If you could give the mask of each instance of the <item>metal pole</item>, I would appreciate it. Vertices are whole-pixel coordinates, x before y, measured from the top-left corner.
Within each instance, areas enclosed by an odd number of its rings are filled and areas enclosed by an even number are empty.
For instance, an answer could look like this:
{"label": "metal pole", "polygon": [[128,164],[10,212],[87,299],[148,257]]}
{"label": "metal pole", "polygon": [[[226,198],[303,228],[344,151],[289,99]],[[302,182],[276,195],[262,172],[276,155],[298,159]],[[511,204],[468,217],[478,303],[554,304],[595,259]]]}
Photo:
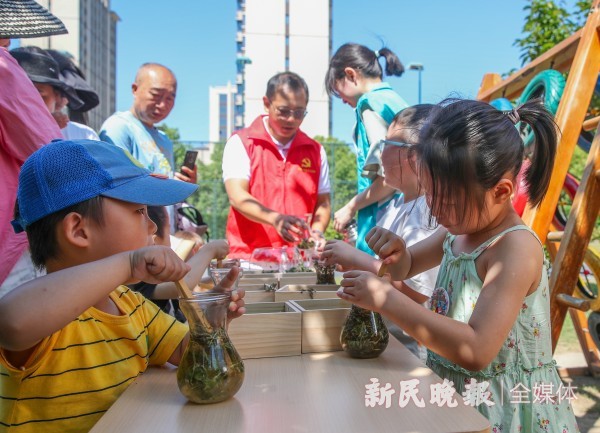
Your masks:
{"label": "metal pole", "polygon": [[421,104],[422,102],[422,78],[421,80],[422,70],[424,69],[419,69],[418,72],[418,103]]}

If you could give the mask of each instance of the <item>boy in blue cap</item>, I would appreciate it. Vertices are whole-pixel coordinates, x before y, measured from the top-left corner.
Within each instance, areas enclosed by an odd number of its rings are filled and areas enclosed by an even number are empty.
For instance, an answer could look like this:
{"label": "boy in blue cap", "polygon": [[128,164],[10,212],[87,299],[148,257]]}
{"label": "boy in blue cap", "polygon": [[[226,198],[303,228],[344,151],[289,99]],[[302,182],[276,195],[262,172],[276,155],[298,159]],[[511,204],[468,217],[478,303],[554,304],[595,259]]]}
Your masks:
{"label": "boy in blue cap", "polygon": [[[13,227],[27,232],[34,264],[47,269],[48,275],[26,283],[0,299],[0,425],[7,432],[87,432],[130,383],[150,365],[178,364],[188,340],[188,328],[160,310],[140,295],[127,289],[126,284],[142,280],[149,283],[178,280],[185,276],[189,268],[170,248],[151,245],[156,226],[146,215],[147,205],[169,205],[182,201],[196,190],[196,185],[155,176],[141,166],[124,150],[101,142],[84,140],[72,141],[55,140],[31,155],[21,169]],[[243,292],[231,294],[230,318],[244,313]],[[221,285],[222,290],[231,288],[239,270],[235,268]]]}

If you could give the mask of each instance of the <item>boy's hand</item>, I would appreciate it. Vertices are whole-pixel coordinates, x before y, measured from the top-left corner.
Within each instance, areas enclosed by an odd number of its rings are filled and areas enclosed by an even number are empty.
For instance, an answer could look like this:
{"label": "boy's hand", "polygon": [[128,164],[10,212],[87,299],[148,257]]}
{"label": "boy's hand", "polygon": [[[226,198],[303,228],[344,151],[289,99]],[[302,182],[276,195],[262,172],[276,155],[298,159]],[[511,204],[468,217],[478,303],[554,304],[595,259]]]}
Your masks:
{"label": "boy's hand", "polygon": [[383,264],[387,265],[399,262],[401,258],[406,252],[406,245],[403,239],[394,233],[381,227],[376,226],[369,231],[365,238],[365,240],[369,247],[383,260]]}
{"label": "boy's hand", "polygon": [[356,270],[345,273],[341,282],[341,286],[338,290],[337,295],[341,298],[366,309],[377,312],[381,311],[391,293],[396,291],[389,281],[379,278],[375,275],[369,272]]}
{"label": "boy's hand", "polygon": [[147,283],[154,284],[167,281],[176,281],[181,279],[188,273],[191,268],[182,260],[177,255],[171,248],[163,246],[151,246],[129,252],[129,256],[131,277],[133,281],[143,281]]}
{"label": "boy's hand", "polygon": [[230,251],[229,243],[225,240],[214,240],[207,243],[203,248],[207,248],[211,249],[212,253],[212,257],[216,259],[224,259]]}
{"label": "boy's hand", "polygon": [[346,269],[352,269],[356,266],[353,259],[356,257],[357,250],[350,245],[342,241],[336,240],[331,240],[326,243],[322,253],[321,252],[320,259],[327,265],[337,264]]}

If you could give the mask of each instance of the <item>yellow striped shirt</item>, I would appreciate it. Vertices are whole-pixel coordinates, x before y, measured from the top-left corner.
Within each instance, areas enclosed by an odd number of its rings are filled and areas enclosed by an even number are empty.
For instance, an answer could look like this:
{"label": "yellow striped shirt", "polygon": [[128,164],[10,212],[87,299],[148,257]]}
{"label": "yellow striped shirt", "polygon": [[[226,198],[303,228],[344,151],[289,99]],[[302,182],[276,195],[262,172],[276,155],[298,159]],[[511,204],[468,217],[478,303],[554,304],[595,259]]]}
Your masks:
{"label": "yellow striped shirt", "polygon": [[146,370],[148,365],[162,365],[167,361],[188,331],[188,327],[161,311],[151,301],[121,285],[109,295],[124,314],[120,316],[108,314],[92,307],[61,330],[44,339],[22,369],[16,369],[7,362],[4,351],[0,347],[0,432],[20,433],[39,432],[87,432],[134,379]]}

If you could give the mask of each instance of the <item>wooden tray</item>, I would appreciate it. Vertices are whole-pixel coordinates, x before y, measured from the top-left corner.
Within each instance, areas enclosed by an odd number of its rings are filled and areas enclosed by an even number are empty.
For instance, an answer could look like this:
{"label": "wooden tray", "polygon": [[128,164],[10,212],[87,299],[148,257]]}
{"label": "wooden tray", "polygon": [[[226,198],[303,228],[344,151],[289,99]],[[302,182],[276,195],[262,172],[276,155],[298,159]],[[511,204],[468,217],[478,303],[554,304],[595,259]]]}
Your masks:
{"label": "wooden tray", "polygon": [[290,284],[282,287],[274,293],[274,302],[283,302],[293,300],[316,299],[322,299],[337,298],[336,293],[339,287],[338,285],[297,284]]}
{"label": "wooden tray", "polygon": [[228,334],[242,359],[301,355],[301,313],[289,303],[275,302],[246,304],[246,313],[229,324]]}
{"label": "wooden tray", "polygon": [[342,350],[340,339],[341,330],[350,311],[351,304],[338,298],[333,299],[324,299],[292,300],[287,303],[302,312],[302,353],[323,352]]}

